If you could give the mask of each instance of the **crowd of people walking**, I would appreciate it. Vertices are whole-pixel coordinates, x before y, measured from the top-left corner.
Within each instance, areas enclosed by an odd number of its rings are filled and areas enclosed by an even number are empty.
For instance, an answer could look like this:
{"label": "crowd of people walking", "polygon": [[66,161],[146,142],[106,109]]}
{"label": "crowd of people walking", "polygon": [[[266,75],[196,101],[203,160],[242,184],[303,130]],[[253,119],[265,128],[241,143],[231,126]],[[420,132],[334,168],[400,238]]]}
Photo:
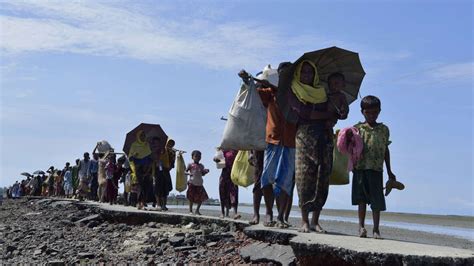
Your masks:
{"label": "crowd of people walking", "polygon": [[[377,121],[381,108],[381,102],[376,96],[366,96],[361,101],[361,111],[365,121],[343,130],[339,136],[335,135],[334,128],[338,120],[347,119],[349,112],[346,88],[346,77],[343,73],[335,71],[325,76],[325,87],[321,81],[317,65],[312,60],[301,60],[294,68],[288,88],[282,92],[287,107],[281,104],[282,88],[264,79],[254,78],[244,70],[238,73],[245,87],[255,86],[266,113],[265,141],[267,146],[264,150],[252,150],[249,161],[254,168],[253,208],[254,214],[251,224],[258,224],[260,220],[260,204],[263,196],[265,207],[264,226],[277,226],[284,229],[290,226],[288,221],[295,186],[298,194],[302,223],[301,232],[326,232],[319,222],[320,213],[326,202],[329,194],[329,178],[333,169],[333,154],[337,143],[338,150],[349,156],[350,168],[354,172],[352,186],[352,204],[359,207],[359,235],[366,238],[365,221],[366,204],[371,206],[374,218],[374,238],[380,238],[379,226],[380,212],[386,210],[383,192],[383,165],[385,161],[389,179],[386,186],[386,196],[392,187],[403,189],[391,169],[389,148],[389,127]],[[119,157],[112,148],[107,150],[94,149],[92,156],[87,152],[71,166],[68,161],[61,170],[51,166],[45,173],[29,176],[20,183],[16,182],[10,190],[12,198],[26,195],[63,197],[92,200],[117,204],[119,181],[124,184],[123,203],[142,209],[150,203],[159,210],[166,211],[168,195],[173,188],[170,172],[175,166],[177,155],[181,156],[182,152],[175,149],[175,141],[168,138],[164,140],[157,136],[150,136],[143,130],[137,130],[128,152]],[[221,208],[221,217],[230,217],[229,211],[233,209],[233,218],[238,219],[239,189],[231,177],[234,162],[239,150],[222,147],[222,158],[215,157],[214,162],[224,164],[219,180],[219,192]],[[185,169],[187,177],[187,195],[190,213],[200,215],[201,204],[208,199],[203,177],[210,172],[200,162],[202,154],[196,150],[191,153],[191,161]],[[279,78],[290,67],[283,62],[278,69]],[[287,119],[289,109],[296,119]],[[277,210],[275,222],[273,211],[275,201]]]}

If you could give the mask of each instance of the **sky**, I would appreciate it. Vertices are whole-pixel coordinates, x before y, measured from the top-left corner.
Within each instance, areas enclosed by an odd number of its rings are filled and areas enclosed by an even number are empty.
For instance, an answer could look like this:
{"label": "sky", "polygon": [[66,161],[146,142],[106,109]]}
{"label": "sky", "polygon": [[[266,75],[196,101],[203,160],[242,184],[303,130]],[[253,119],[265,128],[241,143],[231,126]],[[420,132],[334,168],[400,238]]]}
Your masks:
{"label": "sky", "polygon": [[[72,162],[86,151],[91,152],[98,140],[108,140],[117,151],[122,149],[126,133],[142,122],[160,124],[168,135],[177,141],[176,147],[187,151],[202,150],[202,163],[212,171],[205,178],[205,187],[211,197],[218,198],[218,180],[220,173],[211,160],[221,140],[225,122],[219,118],[226,115],[240,86],[237,74],[241,68],[256,74],[268,63],[275,68],[283,61],[294,61],[305,52],[336,46],[359,53],[366,74],[360,90],[361,95],[377,95],[383,103],[379,121],[389,126],[392,142],[390,146],[393,173],[406,185],[405,191],[393,191],[387,198],[387,211],[417,213],[474,215],[473,152],[473,1],[188,1],[0,1],[0,186],[8,186],[21,178],[20,173],[47,169],[51,164],[61,169],[66,161]],[[326,208],[355,210],[350,201],[351,185],[330,187]],[[359,99],[352,104],[348,119],[337,124],[337,128],[350,126],[362,120]],[[250,203],[253,197],[250,188],[240,188],[240,201]],[[192,161],[188,152],[184,160]]]}

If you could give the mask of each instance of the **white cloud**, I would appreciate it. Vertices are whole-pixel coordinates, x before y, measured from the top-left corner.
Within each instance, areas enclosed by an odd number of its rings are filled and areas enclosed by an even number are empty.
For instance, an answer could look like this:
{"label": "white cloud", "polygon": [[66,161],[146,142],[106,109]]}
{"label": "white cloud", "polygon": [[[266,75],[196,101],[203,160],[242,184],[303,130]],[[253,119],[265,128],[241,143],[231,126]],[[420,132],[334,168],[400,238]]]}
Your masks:
{"label": "white cloud", "polygon": [[444,65],[437,68],[432,71],[431,74],[432,77],[439,80],[456,79],[463,79],[461,80],[469,79],[473,80],[474,76],[474,62],[464,62],[462,63],[457,63]]}
{"label": "white cloud", "polygon": [[34,94],[34,90],[30,89],[22,89],[24,90],[19,90],[15,95],[15,97],[20,99],[29,97],[33,95]]}
{"label": "white cloud", "polygon": [[[43,52],[47,51],[81,53],[96,55],[119,56],[161,63],[172,61],[191,63],[198,63],[211,67],[223,67],[230,68],[245,65],[255,66],[267,61],[276,49],[281,49],[281,38],[275,29],[253,23],[233,22],[217,24],[205,19],[191,19],[173,20],[155,16],[146,15],[140,10],[102,4],[97,2],[72,2],[37,1],[33,2],[6,2],[4,8],[9,14],[0,17],[1,33],[0,32],[1,48],[5,54],[15,54],[27,52]],[[12,16],[15,12],[30,14],[28,17]]]}
{"label": "white cloud", "polygon": [[378,52],[363,45],[349,45],[343,41],[333,40],[329,38],[311,35],[288,36],[280,29],[254,20],[219,22],[219,18],[225,17],[219,8],[196,6],[196,11],[191,15],[182,12],[193,8],[182,3],[178,4],[179,12],[175,8],[143,6],[139,3],[104,2],[74,1],[7,1],[2,6],[3,14],[0,18],[0,48],[5,55],[13,55],[28,52],[59,52],[124,57],[156,63],[179,63],[198,64],[213,68],[237,68],[258,69],[266,63],[271,63],[277,60],[293,60],[305,51],[315,49],[311,45],[326,46],[338,45],[350,49],[355,48],[367,58],[383,58],[387,60],[399,60],[410,56],[408,52],[392,52],[389,57],[385,52]]}

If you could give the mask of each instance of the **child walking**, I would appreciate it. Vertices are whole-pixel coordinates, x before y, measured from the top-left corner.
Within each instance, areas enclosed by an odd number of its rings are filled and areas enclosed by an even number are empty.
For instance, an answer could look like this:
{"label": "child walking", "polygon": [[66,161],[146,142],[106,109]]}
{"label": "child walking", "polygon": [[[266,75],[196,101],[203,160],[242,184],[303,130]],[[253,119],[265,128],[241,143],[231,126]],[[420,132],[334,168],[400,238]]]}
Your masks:
{"label": "child walking", "polygon": [[208,199],[207,193],[203,185],[203,180],[202,176],[206,175],[210,171],[203,166],[200,162],[201,158],[201,151],[195,150],[191,153],[193,162],[188,165],[186,169],[186,172],[189,176],[187,194],[187,198],[189,202],[189,210],[192,215],[193,211],[193,204],[196,203],[197,205],[195,212],[196,215],[201,215],[200,211],[201,203]]}
{"label": "child walking", "polygon": [[[385,163],[390,182],[396,182],[396,177],[393,173],[391,168],[389,147],[388,146],[391,142],[389,139],[389,128],[382,123],[376,122],[381,110],[381,102],[376,96],[365,96],[361,102],[361,111],[366,121],[356,124],[354,127],[358,129],[360,135],[363,141],[363,150],[361,159],[356,162],[353,172],[352,193],[352,205],[358,205],[359,227],[359,236],[364,238],[368,236],[365,227],[366,205],[370,204],[373,216],[373,237],[376,239],[381,239],[379,227],[380,217],[380,212],[386,210],[386,206],[383,191],[383,163]],[[352,139],[352,134],[348,137]]]}

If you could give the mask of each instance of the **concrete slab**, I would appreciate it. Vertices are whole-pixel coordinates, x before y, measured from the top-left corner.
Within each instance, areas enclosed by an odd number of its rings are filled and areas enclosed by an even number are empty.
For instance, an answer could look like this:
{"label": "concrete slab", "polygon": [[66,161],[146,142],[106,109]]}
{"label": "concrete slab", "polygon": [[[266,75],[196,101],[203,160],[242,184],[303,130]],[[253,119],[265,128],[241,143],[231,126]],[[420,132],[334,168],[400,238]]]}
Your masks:
{"label": "concrete slab", "polygon": [[[259,225],[250,226],[248,222],[230,219],[225,219],[209,216],[199,216],[188,214],[169,212],[162,212],[147,210],[137,210],[136,208],[119,205],[112,205],[94,202],[85,201],[76,203],[92,208],[99,208],[103,216],[130,223],[158,222],[172,224],[187,224],[191,223],[198,224],[227,226],[231,225],[244,230],[246,235],[252,238],[266,242],[282,244],[291,247],[298,260],[298,264],[317,265],[429,265],[474,265],[474,251],[471,250],[415,243],[383,239],[379,240],[336,234],[299,233],[295,228],[285,229],[270,228]],[[272,245],[261,243],[259,245],[266,245],[260,255],[268,257],[277,257],[287,253],[278,254],[278,251],[267,253]],[[48,199],[52,201],[68,201],[64,199]],[[48,200],[43,200],[36,203],[44,203]]]}
{"label": "concrete slab", "polygon": [[245,259],[247,259],[253,262],[273,262],[278,263],[282,265],[295,265],[296,261],[295,255],[291,247],[286,245],[272,244],[261,242],[257,242],[244,247],[240,249],[240,255]]}
{"label": "concrete slab", "polygon": [[261,224],[244,228],[244,233],[251,237],[264,241],[271,241],[276,239],[282,242],[287,242],[292,247],[295,254],[298,258],[306,258],[315,261],[321,261],[346,264],[358,264],[369,265],[373,264],[400,265],[438,264],[453,265],[474,265],[474,251],[470,250],[414,243],[391,240],[378,240],[370,238],[362,238],[351,236],[336,234],[301,233],[294,229],[280,229],[263,227]]}

